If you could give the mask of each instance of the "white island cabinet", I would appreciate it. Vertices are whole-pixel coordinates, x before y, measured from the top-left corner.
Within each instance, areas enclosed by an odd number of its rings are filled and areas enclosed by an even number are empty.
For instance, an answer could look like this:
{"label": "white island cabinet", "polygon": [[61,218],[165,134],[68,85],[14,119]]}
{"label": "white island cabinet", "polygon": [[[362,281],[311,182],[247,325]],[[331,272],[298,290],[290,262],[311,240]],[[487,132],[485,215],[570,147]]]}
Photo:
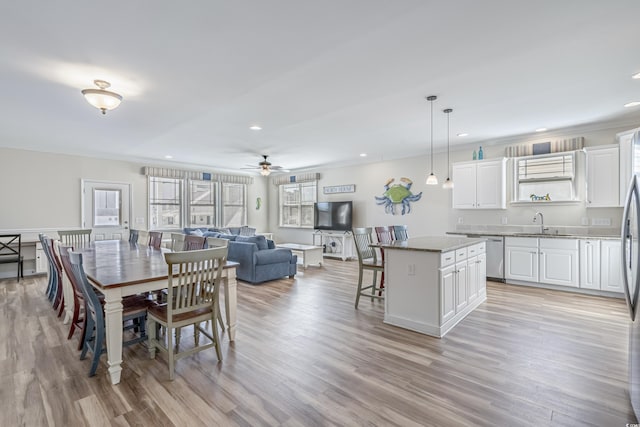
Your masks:
{"label": "white island cabinet", "polygon": [[486,252],[484,239],[449,237],[421,237],[386,245],[374,245],[385,249],[385,314],[383,322],[437,337],[443,336],[486,299]]}

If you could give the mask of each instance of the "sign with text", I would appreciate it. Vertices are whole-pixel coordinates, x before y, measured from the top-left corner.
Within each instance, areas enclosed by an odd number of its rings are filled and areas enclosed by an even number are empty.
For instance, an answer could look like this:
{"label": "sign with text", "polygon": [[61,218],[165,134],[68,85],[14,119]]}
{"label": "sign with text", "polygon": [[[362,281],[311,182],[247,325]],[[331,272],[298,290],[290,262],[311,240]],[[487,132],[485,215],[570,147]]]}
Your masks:
{"label": "sign with text", "polygon": [[355,184],[349,184],[351,185],[347,185],[327,186],[323,187],[323,193],[326,194],[347,193],[351,193],[355,192]]}

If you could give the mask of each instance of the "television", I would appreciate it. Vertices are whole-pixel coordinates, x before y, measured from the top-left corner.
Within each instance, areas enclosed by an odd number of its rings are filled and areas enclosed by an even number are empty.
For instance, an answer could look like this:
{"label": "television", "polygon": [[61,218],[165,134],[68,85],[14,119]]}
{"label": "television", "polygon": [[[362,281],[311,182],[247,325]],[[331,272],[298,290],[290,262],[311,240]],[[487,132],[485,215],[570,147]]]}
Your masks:
{"label": "television", "polygon": [[342,202],[318,202],[314,204],[314,229],[321,230],[350,231],[352,227],[352,201],[344,201]]}

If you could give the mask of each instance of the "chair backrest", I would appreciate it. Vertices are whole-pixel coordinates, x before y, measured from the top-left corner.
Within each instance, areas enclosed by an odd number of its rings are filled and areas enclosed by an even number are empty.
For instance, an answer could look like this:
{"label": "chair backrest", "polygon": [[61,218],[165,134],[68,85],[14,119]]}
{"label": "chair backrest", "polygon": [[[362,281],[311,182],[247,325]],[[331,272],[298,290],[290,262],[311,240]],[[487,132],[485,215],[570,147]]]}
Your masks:
{"label": "chair backrest", "polygon": [[63,247],[67,259],[68,257],[67,250],[71,250],[74,248],[70,246],[63,246],[59,240],[55,240],[53,243],[53,252],[54,258],[60,263],[60,281],[62,285],[64,301],[64,305],[68,311],[73,312],[73,309],[76,302],[75,295],[75,290],[70,278],[72,274],[70,270],[70,265],[66,266],[63,257]]}
{"label": "chair backrest", "polygon": [[139,230],[138,233],[138,244],[143,245],[148,245],[149,237],[149,232],[144,230]]}
{"label": "chair backrest", "polygon": [[61,241],[64,245],[68,245],[76,247],[89,243],[91,239],[91,229],[85,229],[81,230],[61,230],[57,232]]}
{"label": "chair backrest", "polygon": [[84,298],[80,284],[77,280],[73,272],[69,254],[73,250],[73,246],[66,246],[60,245],[59,248],[60,259],[62,264],[63,269],[68,278],[69,282],[72,286],[74,295],[76,299],[81,300]]}
{"label": "chair backrest", "polygon": [[104,315],[101,304],[94,288],[89,282],[83,269],[82,254],[78,252],[69,251],[69,257],[72,271],[76,281],[80,286],[85,302],[86,309],[91,312],[84,315],[91,315],[99,325],[104,325]]}
{"label": "chair backrest", "polygon": [[206,238],[202,236],[192,235],[186,235],[184,241],[183,251],[190,251],[204,249]]}
{"label": "chair backrest", "polygon": [[149,239],[148,246],[152,247],[156,249],[160,249],[161,248],[162,240],[162,232],[152,231],[151,231],[147,234],[149,234]]}
{"label": "chair backrest", "polygon": [[375,227],[376,237],[377,235],[377,241],[380,243],[386,243],[384,244],[390,243],[394,240],[394,236],[393,227],[391,226],[378,226],[380,227]]}
{"label": "chair backrest", "polygon": [[376,251],[370,246],[372,243],[372,227],[367,227],[365,228],[353,228],[352,232],[353,234],[354,240],[359,261],[361,263],[365,260],[373,260],[374,264],[377,260]]}
{"label": "chair backrest", "polygon": [[138,243],[139,234],[139,230],[131,229],[129,231],[129,243]]}
{"label": "chair backrest", "polygon": [[60,278],[62,267],[58,258],[54,256],[54,240],[50,238],[45,236],[44,241],[43,249],[46,255],[51,267],[51,272],[54,276],[56,283],[60,283],[61,277]]}
{"label": "chair backrest", "polygon": [[408,240],[408,233],[407,226],[405,225],[394,225],[393,227],[395,240],[403,241]]}
{"label": "chair backrest", "polygon": [[186,235],[181,233],[171,233],[171,243],[170,248],[173,252],[182,251],[184,250],[185,239]]}
{"label": "chair backrest", "polygon": [[230,240],[222,238],[214,237],[208,237],[206,238],[207,242],[207,246],[208,248],[217,247],[228,247],[229,241]]}
{"label": "chair backrest", "polygon": [[256,229],[251,227],[245,226],[241,226],[239,232],[238,236],[253,236],[255,235]]}
{"label": "chair backrest", "polygon": [[173,317],[182,313],[209,307],[217,303],[223,268],[226,262],[228,248],[224,247],[213,248],[193,251],[173,252],[164,254],[169,270],[167,313],[168,321],[172,321]]}
{"label": "chair backrest", "polygon": [[21,255],[21,234],[0,234],[0,263],[6,263],[19,262]]}

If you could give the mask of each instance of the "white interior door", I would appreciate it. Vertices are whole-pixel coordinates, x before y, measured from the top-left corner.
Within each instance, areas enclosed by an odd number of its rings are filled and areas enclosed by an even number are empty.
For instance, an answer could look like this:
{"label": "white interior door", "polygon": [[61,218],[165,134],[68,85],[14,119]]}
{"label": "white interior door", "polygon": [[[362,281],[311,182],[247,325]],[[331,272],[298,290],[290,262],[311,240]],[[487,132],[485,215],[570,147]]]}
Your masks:
{"label": "white interior door", "polygon": [[83,229],[92,228],[92,240],[128,239],[130,220],[131,184],[102,181],[82,180],[82,219]]}

